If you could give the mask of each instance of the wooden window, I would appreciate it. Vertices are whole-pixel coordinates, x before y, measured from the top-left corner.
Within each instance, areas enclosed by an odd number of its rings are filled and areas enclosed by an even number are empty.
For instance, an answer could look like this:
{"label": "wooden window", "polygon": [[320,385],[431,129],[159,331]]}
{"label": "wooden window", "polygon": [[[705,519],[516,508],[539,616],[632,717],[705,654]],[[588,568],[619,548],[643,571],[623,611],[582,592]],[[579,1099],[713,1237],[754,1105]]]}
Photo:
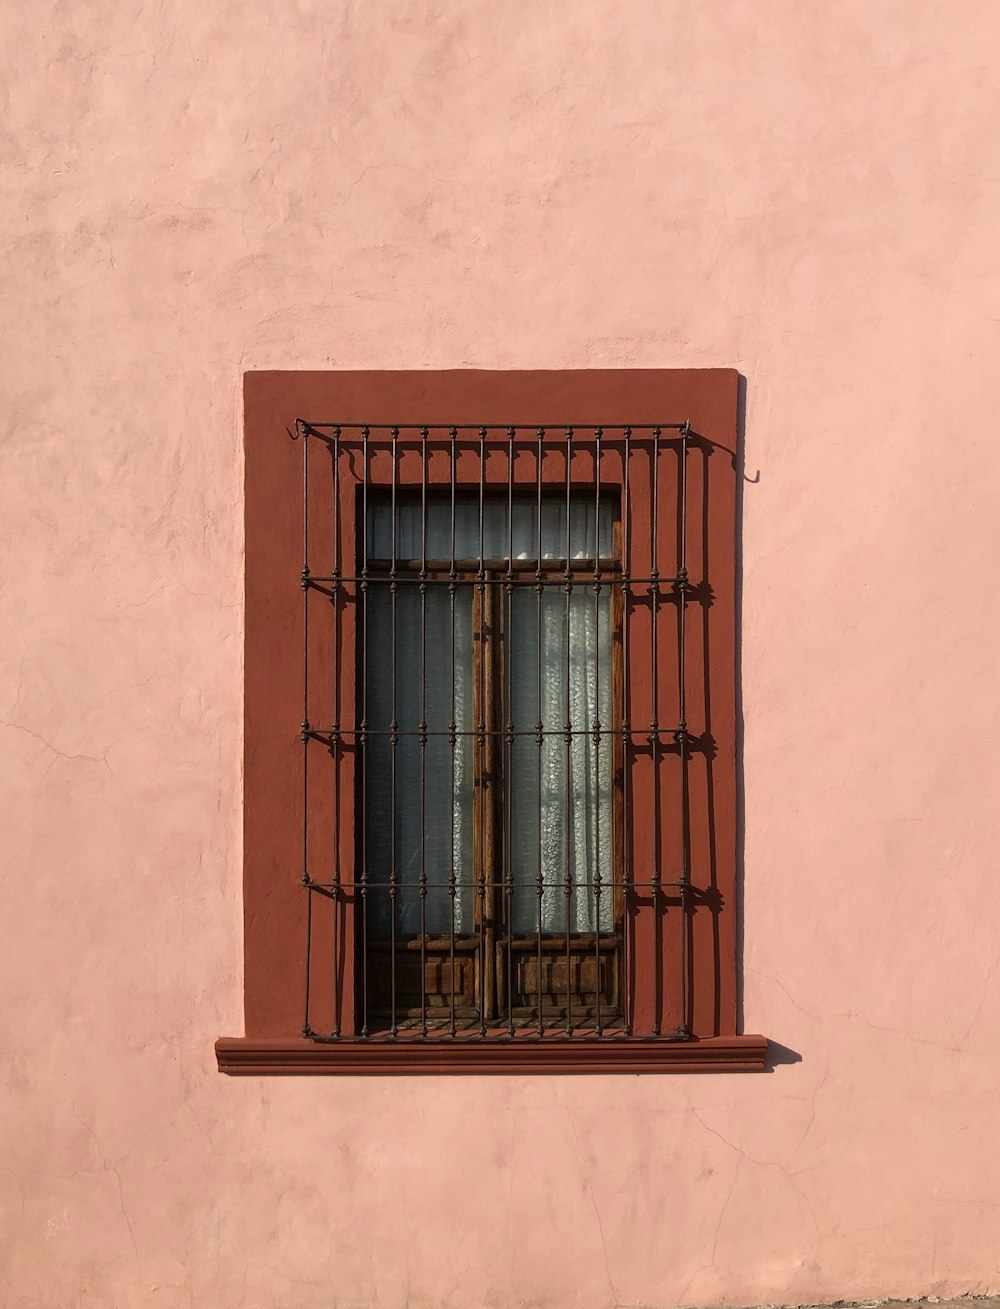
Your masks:
{"label": "wooden window", "polygon": [[736,1033],[736,373],[700,372],[248,374],[246,381],[247,642],[246,646],[245,917],[247,1036],[218,1041],[219,1067],[228,1072],[534,1071],[760,1069],[766,1042]]}
{"label": "wooden window", "polygon": [[617,495],[599,487],[558,496],[539,485],[537,495],[513,494],[474,493],[428,493],[369,504],[364,688],[367,749],[363,790],[368,907],[363,932],[364,1002],[375,1025],[458,1028],[493,1025],[602,1032],[621,1020],[625,887],[621,867],[622,712],[621,525]]}

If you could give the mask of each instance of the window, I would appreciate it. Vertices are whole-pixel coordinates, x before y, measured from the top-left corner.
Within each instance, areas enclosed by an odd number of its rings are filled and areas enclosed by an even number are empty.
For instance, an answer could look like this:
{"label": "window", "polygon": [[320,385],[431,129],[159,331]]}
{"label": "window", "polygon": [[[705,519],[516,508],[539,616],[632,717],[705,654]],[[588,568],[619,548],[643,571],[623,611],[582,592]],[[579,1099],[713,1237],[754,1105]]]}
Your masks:
{"label": "window", "polygon": [[247,376],[247,585],[245,895],[247,1037],[219,1040],[219,1067],[228,1072],[522,1071],[762,1067],[765,1042],[736,1034],[735,545],[735,373],[711,371],[524,374],[260,374]]}
{"label": "window", "polygon": [[[430,492],[371,497],[365,517],[363,657],[362,799],[365,850],[361,861],[362,1031],[413,1026],[421,1031],[500,1028],[602,1032],[621,1019],[623,903],[612,791],[621,785],[620,698],[621,590],[620,525],[614,493],[595,487],[556,495],[538,479],[533,494],[516,491],[510,476],[506,490]],[[429,468],[441,453],[456,470],[468,448],[481,443],[485,467],[490,438],[429,431],[389,437],[399,466],[412,446]],[[505,434],[499,447],[512,474],[528,440],[537,469],[545,464],[545,433]],[[374,448],[377,433],[360,442]]]}

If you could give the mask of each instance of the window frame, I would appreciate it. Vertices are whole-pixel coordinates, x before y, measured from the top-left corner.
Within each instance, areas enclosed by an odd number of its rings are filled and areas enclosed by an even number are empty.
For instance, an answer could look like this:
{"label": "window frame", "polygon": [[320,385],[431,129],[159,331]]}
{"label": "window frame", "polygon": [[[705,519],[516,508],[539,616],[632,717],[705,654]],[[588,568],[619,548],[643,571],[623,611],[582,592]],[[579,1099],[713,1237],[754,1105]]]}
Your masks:
{"label": "window frame", "polygon": [[[244,962],[245,1036],[217,1041],[219,1069],[229,1073],[549,1072],[710,1070],[759,1071],[764,1067],[766,1042],[762,1036],[739,1034],[737,957],[736,546],[738,374],[733,370],[627,370],[544,372],[254,372],[244,378],[246,556],[244,842]],[[708,809],[704,847],[712,862],[712,892],[691,916],[694,945],[691,1032],[688,1040],[638,1039],[528,1043],[372,1043],[356,1037],[325,1045],[301,1038],[307,898],[297,878],[296,853],[301,847],[301,744],[293,726],[301,716],[302,595],[290,581],[302,567],[302,466],[284,435],[298,419],[329,417],[346,423],[398,418],[420,423],[637,424],[688,418],[704,455],[702,549],[712,556],[711,594],[703,599],[702,691],[711,708],[711,746],[695,803]],[[329,816],[342,857],[351,858],[357,813]],[[636,986],[648,986],[648,962],[639,957]],[[350,641],[342,650],[344,660],[354,661]]]}
{"label": "window frame", "polygon": [[[549,927],[515,931],[508,918],[513,906],[505,903],[503,850],[511,831],[505,805],[513,802],[506,778],[513,761],[502,738],[511,688],[505,664],[508,620],[513,616],[503,593],[506,574],[561,588],[568,573],[592,581],[594,557],[524,556],[509,561],[484,555],[481,586],[478,558],[455,556],[455,579],[472,590],[470,650],[475,722],[484,721],[486,736],[472,743],[472,788],[473,868],[483,868],[484,895],[478,893],[475,877],[467,883],[472,896],[472,920],[456,937],[396,931],[397,981],[400,958],[420,950],[420,973],[428,959],[448,959],[452,949],[472,958],[471,980],[462,969],[465,991],[427,988],[427,994],[451,999],[446,1016],[443,1001],[407,1008],[400,998],[396,1007],[379,1007],[384,995],[379,960],[391,954],[393,937],[368,928],[367,950],[369,1014],[411,1028],[430,1022],[439,1030],[450,1013],[466,1027],[478,1026],[480,1004],[491,1027],[504,1026],[508,1017],[520,1029],[572,1020],[576,1031],[598,1024],[610,1032],[623,1023],[625,913],[623,828],[622,655],[622,594],[615,581],[621,577],[621,506],[616,487],[610,510],[611,549],[598,558],[608,598],[607,671],[612,733],[608,744],[610,861],[602,870],[612,911],[611,929],[581,932]],[[394,574],[415,584],[422,575],[441,584],[451,576],[449,559],[397,559]],[[580,990],[556,988],[551,976],[564,961],[581,978],[592,958],[602,998],[590,1003]],[[370,580],[385,583],[393,577],[392,560],[366,554],[364,561]],[[519,986],[519,960],[528,953],[537,958],[535,986]],[[571,491],[576,504],[594,505],[595,487],[588,484]],[[421,503],[416,488],[397,488],[396,504]],[[476,487],[456,488],[456,503],[478,504]],[[565,503],[564,483],[550,482],[549,498]],[[491,485],[492,498],[506,504],[509,487]],[[513,1008],[505,993],[508,986],[524,1000]],[[449,485],[438,479],[428,485],[449,497]]]}

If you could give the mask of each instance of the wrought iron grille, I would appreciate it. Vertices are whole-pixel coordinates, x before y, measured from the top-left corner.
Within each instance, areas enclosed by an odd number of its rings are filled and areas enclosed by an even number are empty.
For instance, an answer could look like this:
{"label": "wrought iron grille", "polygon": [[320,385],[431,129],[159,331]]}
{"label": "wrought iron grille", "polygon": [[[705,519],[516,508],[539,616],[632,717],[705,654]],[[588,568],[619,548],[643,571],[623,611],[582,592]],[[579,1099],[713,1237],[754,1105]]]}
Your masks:
{"label": "wrought iron grille", "polygon": [[709,740],[688,729],[688,607],[710,596],[707,579],[689,580],[688,461],[698,439],[687,422],[637,426],[496,426],[328,423],[297,420],[294,435],[302,440],[303,544],[302,884],[308,901],[304,1036],[316,1040],[441,1041],[687,1039],[692,1035],[690,916],[703,896],[692,880],[688,773],[691,755]]}

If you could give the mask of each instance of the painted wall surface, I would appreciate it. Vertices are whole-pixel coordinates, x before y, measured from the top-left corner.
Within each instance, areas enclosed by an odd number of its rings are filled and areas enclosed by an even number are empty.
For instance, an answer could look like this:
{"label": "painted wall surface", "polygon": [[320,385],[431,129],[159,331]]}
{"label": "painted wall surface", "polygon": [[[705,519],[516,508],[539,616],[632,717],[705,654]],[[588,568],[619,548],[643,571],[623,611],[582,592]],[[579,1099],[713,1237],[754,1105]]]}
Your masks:
{"label": "painted wall surface", "polygon": [[[1000,482],[996,389],[1000,319],[997,10],[992,0],[803,0],[410,2],[4,0],[3,62],[2,594],[0,661],[3,881],[0,1303],[16,1307],[289,1307],[706,1305],[1000,1289],[1000,906],[998,797]],[[229,1080],[216,1073],[212,1041],[241,1031],[241,376],[247,368],[463,367],[736,366],[747,376],[743,658],[745,729],[745,1025],[801,1056],[757,1077]]]}

